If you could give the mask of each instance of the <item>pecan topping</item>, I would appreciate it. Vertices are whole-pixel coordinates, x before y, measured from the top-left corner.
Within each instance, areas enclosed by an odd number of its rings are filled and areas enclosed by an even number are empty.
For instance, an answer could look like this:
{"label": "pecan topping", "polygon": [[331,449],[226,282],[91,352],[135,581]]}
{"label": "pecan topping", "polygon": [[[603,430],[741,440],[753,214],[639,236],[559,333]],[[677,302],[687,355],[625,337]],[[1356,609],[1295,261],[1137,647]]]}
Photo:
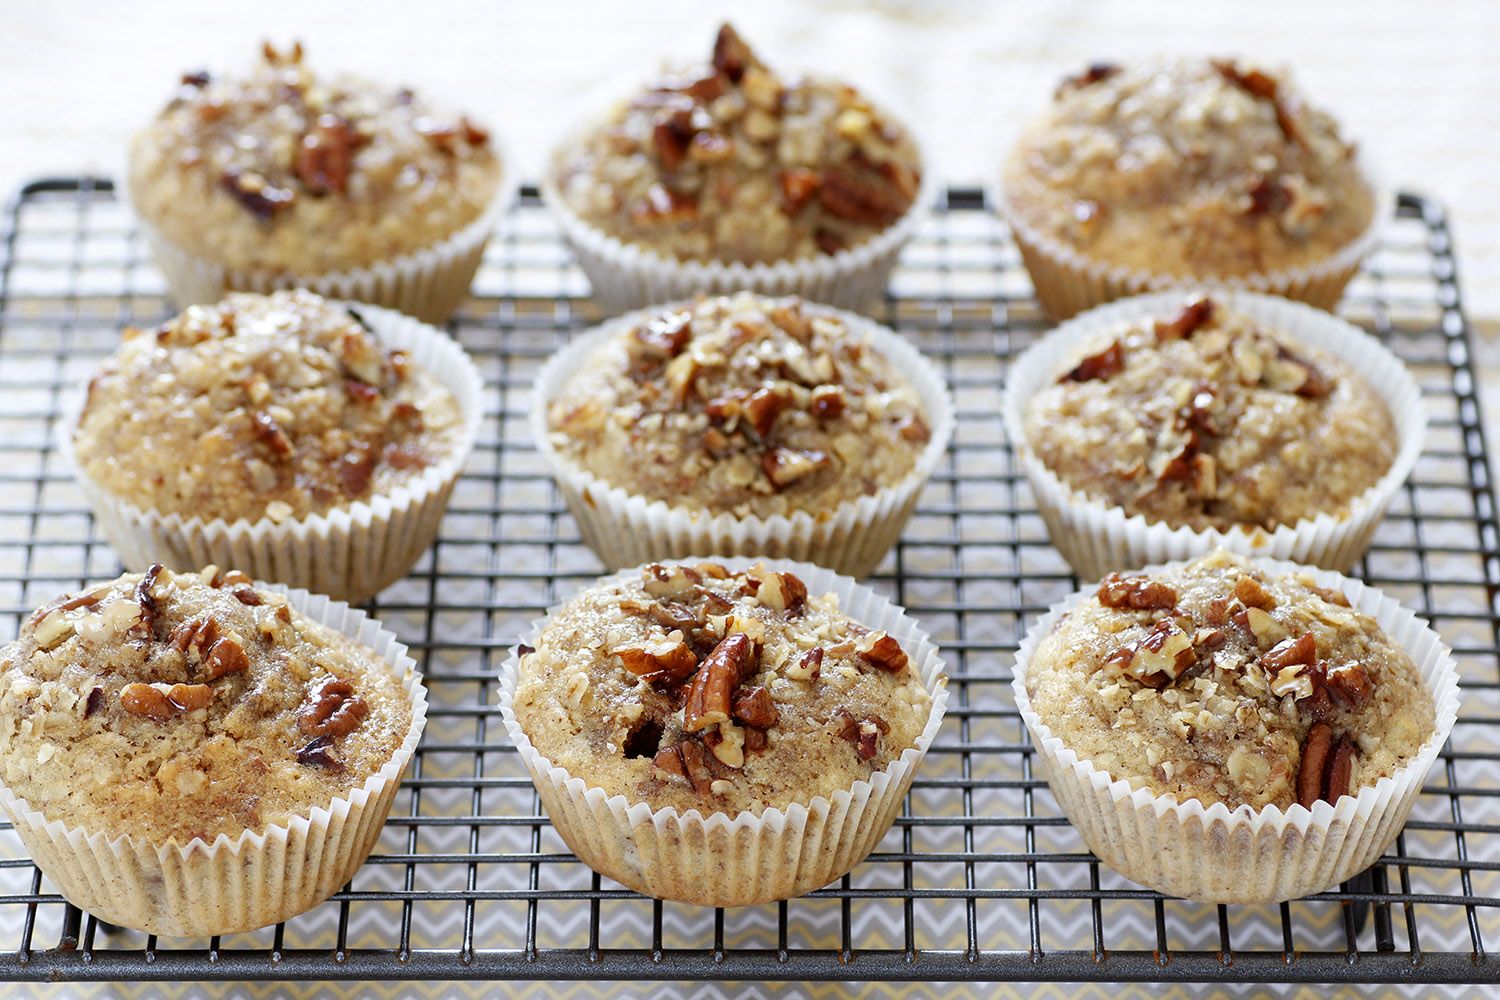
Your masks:
{"label": "pecan topping", "polygon": [[753,641],[744,632],[726,636],[703,661],[692,682],[684,710],[684,729],[689,732],[698,732],[715,724],[729,721],[732,708],[731,699],[742,678],[748,673],[754,649]]}
{"label": "pecan topping", "polygon": [[90,607],[102,600],[107,589],[102,588],[80,594],[62,596],[37,609],[31,616],[28,623],[34,627],[50,615],[57,612],[64,612],[84,607]]}
{"label": "pecan topping", "polygon": [[632,208],[631,215],[632,220],[639,223],[677,223],[689,221],[697,217],[698,209],[696,197],[675,191],[657,182],[650,187],[641,201]]}
{"label": "pecan topping", "polygon": [[211,75],[206,69],[183,74],[181,78],[181,83],[185,86],[189,86],[201,88],[207,86],[211,81]]}
{"label": "pecan topping", "polygon": [[1347,736],[1340,737],[1335,744],[1331,727],[1326,722],[1318,721],[1310,728],[1302,748],[1297,785],[1298,803],[1309,809],[1320,799],[1334,804],[1342,796],[1350,793],[1354,756],[1354,746]]}
{"label": "pecan topping", "polygon": [[378,449],[366,441],[357,441],[338,461],[335,470],[344,494],[350,498],[361,497],[368,491],[379,456]]}
{"label": "pecan topping", "polygon": [[213,699],[213,689],[204,684],[180,684],[164,685],[137,683],[126,684],[121,690],[119,697],[121,707],[128,713],[161,721],[176,715],[206,707]]}
{"label": "pecan topping", "polygon": [[159,562],[148,567],[135,589],[134,596],[141,610],[141,618],[135,627],[146,634],[150,634],[160,610],[158,602],[152,592],[163,568]]}
{"label": "pecan topping", "polygon": [[242,646],[232,638],[221,636],[209,649],[203,660],[210,681],[232,673],[242,672],[249,668],[249,662]]}
{"label": "pecan topping", "polygon": [[660,750],[653,759],[653,765],[668,774],[686,780],[699,795],[708,796],[712,791],[713,774],[709,760],[709,755],[703,744],[696,740],[686,740]]}
{"label": "pecan topping", "polygon": [[256,438],[276,456],[288,456],[292,450],[290,439],[274,418],[264,412],[255,412],[251,418],[251,428]]}
{"label": "pecan topping", "polygon": [[302,138],[295,165],[296,173],[309,193],[319,197],[330,193],[341,194],[346,192],[353,153],[360,144],[360,137],[345,118],[331,114],[323,114],[318,117],[314,128]]}
{"label": "pecan topping", "polygon": [[861,761],[869,761],[878,754],[878,740],[880,735],[889,733],[889,725],[877,716],[869,716],[863,719],[857,719],[845,709],[837,709],[834,714],[834,720],[838,724],[837,735],[855,745],[856,755]]}
{"label": "pecan topping", "polygon": [[1291,195],[1286,186],[1279,180],[1262,175],[1251,188],[1249,192],[1250,205],[1247,213],[1252,216],[1265,214],[1278,215],[1290,205]]}
{"label": "pecan topping", "polygon": [[913,415],[902,419],[898,425],[898,433],[903,440],[918,444],[924,444],[930,440],[931,432],[925,420],[920,415]]}
{"label": "pecan topping", "polygon": [[815,647],[802,654],[795,666],[786,669],[787,676],[796,680],[812,681],[818,679],[826,651],[821,647]]}
{"label": "pecan topping", "polygon": [[1085,87],[1105,80],[1119,73],[1121,68],[1116,64],[1104,62],[1091,63],[1084,72],[1064,78],[1055,93],[1059,96],[1069,90]]}
{"label": "pecan topping", "polygon": [[762,387],[750,395],[744,404],[744,412],[752,428],[758,437],[763,439],[768,436],[778,415],[790,404],[790,397],[785,393],[772,387]]}
{"label": "pecan topping", "polygon": [[720,28],[713,47],[712,65],[716,71],[724,76],[732,83],[739,83],[754,57],[747,43],[743,41],[731,25],[725,23]]}
{"label": "pecan topping", "polygon": [[1215,303],[1210,298],[1199,298],[1190,302],[1170,321],[1155,321],[1154,332],[1158,342],[1189,338],[1196,332],[1212,321],[1215,309]]}
{"label": "pecan topping", "polygon": [[344,389],[347,396],[354,402],[365,404],[372,403],[380,397],[380,390],[375,386],[351,379],[347,379],[344,383]]}
{"label": "pecan topping", "polygon": [[778,176],[781,195],[781,205],[786,215],[795,215],[801,212],[817,194],[822,184],[822,177],[816,170],[798,167],[781,170]]}
{"label": "pecan topping", "polygon": [[811,395],[808,410],[818,420],[832,420],[841,416],[845,408],[845,397],[843,389],[837,386],[827,385],[815,388]]}
{"label": "pecan topping", "polygon": [[1248,575],[1241,575],[1236,580],[1234,587],[1234,594],[1244,605],[1267,611],[1272,610],[1277,606],[1277,602],[1258,580]]}
{"label": "pecan topping", "polygon": [[1163,618],[1136,643],[1120,647],[1105,660],[1150,688],[1164,687],[1196,662],[1197,654],[1192,637],[1171,618]]}
{"label": "pecan topping", "polygon": [[252,587],[243,586],[235,589],[232,593],[235,598],[242,604],[249,606],[260,606],[265,603],[260,593]]}
{"label": "pecan topping", "polygon": [[820,251],[829,255],[835,255],[847,248],[847,243],[837,234],[825,228],[819,227],[814,231],[814,242]]}
{"label": "pecan topping", "polygon": [[899,642],[884,631],[876,631],[860,637],[856,642],[856,650],[861,658],[876,668],[891,673],[899,673],[907,667],[909,659]]}
{"label": "pecan topping", "polygon": [[343,770],[343,766],[332,754],[333,743],[332,738],[325,734],[316,737],[295,751],[295,759],[301,764],[321,767],[336,772]]}
{"label": "pecan topping", "polygon": [[185,652],[192,651],[201,656],[218,640],[218,622],[210,616],[202,619],[192,619],[184,622],[175,629],[169,638],[169,643],[178,650]]}
{"label": "pecan topping", "polygon": [[258,175],[228,171],[221,178],[221,186],[244,208],[262,222],[268,222],[293,203],[296,194],[290,189],[270,184]]}
{"label": "pecan topping", "polygon": [[1099,379],[1106,379],[1123,370],[1125,366],[1125,352],[1122,342],[1116,341],[1104,349],[1084,358],[1076,366],[1061,377],[1058,382],[1074,381],[1081,382]]}
{"label": "pecan topping", "polygon": [[1098,588],[1097,597],[1103,606],[1112,608],[1138,610],[1171,609],[1177,602],[1176,590],[1166,584],[1151,580],[1144,576],[1111,573],[1102,580]]}
{"label": "pecan topping", "polygon": [[779,720],[779,714],[769,693],[763,686],[739,689],[734,696],[732,704],[732,716],[741,723],[764,730],[776,725]]}
{"label": "pecan topping", "polygon": [[698,664],[697,658],[687,644],[664,639],[653,642],[647,642],[639,646],[627,646],[616,649],[616,653],[630,672],[639,675],[662,674],[666,677],[679,680],[690,675]]}
{"label": "pecan topping", "polygon": [[1373,696],[1373,683],[1367,672],[1361,664],[1352,662],[1327,668],[1324,677],[1328,690],[1352,708],[1358,708]]}
{"label": "pecan topping", "polygon": [[1305,632],[1295,639],[1287,638],[1278,643],[1263,655],[1260,663],[1268,670],[1280,670],[1285,667],[1295,665],[1312,665],[1316,663],[1316,644],[1311,632]]}
{"label": "pecan topping", "polygon": [[760,586],[756,593],[757,598],[764,606],[793,615],[799,614],[805,606],[808,595],[805,583],[793,573],[771,572],[760,577]]}
{"label": "pecan topping", "polygon": [[668,358],[675,357],[684,350],[692,336],[690,317],[688,313],[682,312],[656,318],[633,331],[633,336],[638,346],[646,353]]}
{"label": "pecan topping", "polygon": [[824,452],[813,450],[800,450],[778,447],[762,452],[761,463],[763,472],[777,490],[784,489],[797,481],[826,467],[831,463],[830,457]]}
{"label": "pecan topping", "polygon": [[1255,97],[1271,103],[1277,124],[1286,139],[1291,142],[1300,142],[1300,134],[1288,107],[1278,94],[1279,86],[1276,79],[1258,69],[1243,71],[1230,61],[1215,61],[1213,65],[1216,71],[1228,81]]}
{"label": "pecan topping", "polygon": [[358,727],[369,714],[368,704],[354,693],[354,687],[350,682],[330,676],[309,694],[309,700],[298,709],[297,715],[299,728],[310,735],[335,737],[346,735]]}
{"label": "pecan topping", "polygon": [[1283,346],[1278,346],[1277,359],[1288,363],[1295,372],[1294,384],[1287,387],[1297,395],[1306,398],[1313,399],[1326,398],[1333,390],[1333,382],[1314,365]]}
{"label": "pecan topping", "polygon": [[905,213],[910,203],[910,199],[878,173],[866,170],[857,171],[846,168],[838,168],[826,172],[817,193],[823,208],[832,216],[853,222],[880,227],[890,226]]}

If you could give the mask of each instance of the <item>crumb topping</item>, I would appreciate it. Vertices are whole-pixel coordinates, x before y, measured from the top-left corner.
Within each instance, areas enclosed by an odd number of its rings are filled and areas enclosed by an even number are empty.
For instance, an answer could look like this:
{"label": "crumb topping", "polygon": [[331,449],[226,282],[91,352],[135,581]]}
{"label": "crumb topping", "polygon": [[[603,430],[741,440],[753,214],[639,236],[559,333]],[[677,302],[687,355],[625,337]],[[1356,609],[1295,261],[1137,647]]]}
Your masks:
{"label": "crumb topping", "polygon": [[[222,76],[201,71],[185,74],[175,96],[136,141],[132,157],[132,196],[138,209],[177,242],[198,251],[229,253],[231,266],[283,268],[314,273],[387,259],[436,242],[476,220],[494,196],[500,169],[488,132],[466,115],[435,106],[408,88],[387,88],[353,76],[317,74],[304,62],[300,43],[285,53],[265,44],[262,59],[246,75]],[[229,234],[206,232],[211,221],[233,225]],[[258,245],[237,236],[260,237]]]}
{"label": "crumb topping", "polygon": [[625,242],[641,244],[681,260],[771,262],[831,254],[862,243],[907,213],[919,192],[922,166],[909,134],[851,87],[821,78],[785,78],[763,63],[727,23],[718,32],[711,61],[668,74],[616,109],[600,128],[560,155],[555,165],[558,187],[567,204],[586,221]]}
{"label": "crumb topping", "polygon": [[176,573],[155,567],[58,598],[29,616],[15,641],[0,649],[0,771],[6,785],[50,818],[114,834],[127,833],[160,843],[264,829],[346,793],[386,764],[409,729],[412,707],[378,654],[294,612],[281,594],[260,589],[243,573],[208,567],[201,573]]}
{"label": "crumb topping", "polygon": [[126,329],[121,347],[92,381],[74,440],[76,456],[90,477],[107,489],[151,510],[206,518],[287,520],[326,511],[396,489],[452,453],[462,434],[462,417],[451,393],[399,350],[385,350],[356,313],[303,290],[268,295],[234,294],[215,306],[193,307],[154,330]]}
{"label": "crumb topping", "polygon": [[1373,194],[1357,163],[1353,144],[1343,139],[1333,118],[1308,104],[1286,76],[1239,60],[1181,60],[1124,65],[1097,64],[1062,82],[1048,111],[1025,132],[1005,170],[1009,206],[1033,227],[1092,258],[1149,271],[1206,278],[1301,266],[1323,259],[1355,240],[1368,226],[1374,210]]}
{"label": "crumb topping", "polygon": [[1340,360],[1291,343],[1253,319],[1207,298],[1194,298],[1174,315],[1126,324],[1078,350],[1056,382],[1039,390],[1025,408],[1025,433],[1040,460],[1068,485],[1130,514],[1197,530],[1254,525],[1268,530],[1322,513],[1336,514],[1381,479],[1394,461],[1398,437],[1388,410],[1367,383]]}
{"label": "crumb topping", "polygon": [[927,722],[932,699],[899,641],[884,631],[872,631],[841,613],[834,595],[810,594],[801,578],[760,565],[739,573],[713,563],[645,566],[639,578],[602,584],[580,594],[553,617],[532,648],[523,646],[515,706],[517,719],[540,753],[593,785],[660,807],[707,812],[760,811],[832,793],[885,768],[916,742]]}
{"label": "crumb topping", "polygon": [[549,403],[548,418],[554,444],[561,452],[607,482],[651,499],[743,516],[822,510],[897,483],[910,473],[932,434],[918,396],[909,382],[839,317],[810,311],[797,299],[772,299],[743,292],[732,297],[707,298],[654,316],[607,342]]}
{"label": "crumb topping", "polygon": [[1034,710],[1065,744],[1112,775],[1157,793],[1212,804],[1289,807],[1349,795],[1406,765],[1433,731],[1435,707],[1410,658],[1370,617],[1352,609],[1343,594],[1322,587],[1308,574],[1275,576],[1221,550],[1156,576],[1111,574],[1093,596],[1064,616],[1038,645],[1025,682]]}

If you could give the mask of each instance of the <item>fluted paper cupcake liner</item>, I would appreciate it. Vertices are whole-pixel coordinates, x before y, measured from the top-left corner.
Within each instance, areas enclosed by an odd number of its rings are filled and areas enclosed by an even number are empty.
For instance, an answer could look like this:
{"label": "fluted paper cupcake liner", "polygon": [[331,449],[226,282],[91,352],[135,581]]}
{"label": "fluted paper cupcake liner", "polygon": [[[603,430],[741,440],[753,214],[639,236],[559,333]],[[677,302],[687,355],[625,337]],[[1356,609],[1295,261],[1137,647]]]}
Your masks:
{"label": "fluted paper cupcake liner", "polygon": [[809,304],[804,307],[811,315],[835,315],[908,378],[919,395],[931,433],[911,472],[896,484],[846,502],[817,516],[805,511],[762,517],[715,514],[637,496],[588,472],[552,445],[547,416],[548,405],[590,354],[614,336],[671,305],[641,311],[617,318],[569,343],[546,363],[534,383],[530,427],[539,452],[550,468],[586,542],[608,569],[618,569],[660,559],[719,554],[756,555],[808,561],[858,578],[870,574],[892,548],[915,507],[921,491],[945,453],[955,425],[953,405],[943,376],[909,341],[859,315]]}
{"label": "fluted paper cupcake liner", "polygon": [[1222,802],[1205,808],[1198,799],[1183,800],[1138,789],[1080,757],[1039,718],[1025,689],[1026,675],[1038,644],[1064,615],[1092,594],[1092,589],[1081,590],[1053,607],[1028,633],[1017,653],[1013,687],[1018,709],[1036,747],[1039,767],[1062,809],[1092,851],[1123,876],[1163,893],[1209,903],[1273,903],[1321,892],[1365,870],[1378,859],[1402,829],[1424,779],[1453,728],[1460,703],[1457,668],[1450,650],[1426,622],[1391,598],[1357,580],[1287,562],[1263,559],[1258,565],[1269,573],[1311,572],[1319,585],[1345,594],[1354,609],[1373,617],[1390,639],[1410,656],[1436,707],[1434,732],[1404,768],[1335,802],[1317,801],[1311,809],[1302,806],[1228,809]]}
{"label": "fluted paper cupcake liner", "polygon": [[[911,785],[914,774],[941,725],[948,695],[938,648],[903,609],[861,584],[816,566],[783,561],[767,561],[771,569],[798,574],[812,594],[834,593],[844,613],[866,627],[884,630],[900,641],[933,700],[928,721],[917,741],[883,770],[845,790],[753,814],[681,812],[671,806],[654,810],[646,803],[607,793],[540,755],[515,717],[513,702],[518,680],[519,656],[514,649],[501,670],[499,700],[504,725],[535,785],[551,821],[571,850],[594,870],[648,896],[709,906],[750,905],[802,895],[841,877],[867,857],[891,826]],[[559,604],[533,623],[523,642],[533,645]],[[719,560],[736,569],[755,564],[755,560],[729,558]],[[617,575],[622,580],[639,574],[634,569]]]}
{"label": "fluted paper cupcake liner", "polygon": [[[770,295],[797,295],[810,300],[852,310],[868,309],[883,297],[890,275],[906,245],[912,240],[937,197],[936,173],[918,136],[908,128],[923,170],[918,194],[907,212],[892,224],[859,245],[832,254],[772,263],[682,261],[662,254],[642,244],[627,243],[593,226],[572,210],[557,186],[554,167],[561,153],[578,145],[597,125],[577,130],[555,147],[539,190],[560,226],[562,234],[588,278],[594,300],[610,315],[703,294],[726,294],[747,290]],[[906,123],[911,118],[893,113],[892,119]],[[884,99],[874,103],[882,109],[890,106]]]}
{"label": "fluted paper cupcake liner", "polygon": [[476,438],[483,409],[483,382],[476,367],[456,341],[402,313],[352,302],[376,339],[387,349],[400,348],[453,394],[464,422],[462,435],[450,454],[392,492],[318,514],[276,522],[267,517],[230,521],[146,510],[91,479],[73,451],[73,437],[86,395],[80,390],[66,407],[58,429],[58,445],[106,537],[128,569],[140,571],[157,562],[177,571],[195,571],[208,563],[238,568],[256,578],[288,584],[356,603],[371,597],[406,574],[435,538],[452,490]]}
{"label": "fluted paper cupcake liner", "polygon": [[[443,324],[466,299],[490,237],[504,219],[518,191],[511,177],[510,157],[506,149],[497,147],[502,173],[493,202],[478,219],[431,246],[366,267],[310,274],[280,270],[231,268],[177,244],[137,212],[140,231],[166,281],[172,301],[179,307],[215,303],[233,291],[268,293],[278,289],[305,288],[330,298],[346,299],[390,308],[433,324]],[[116,189],[125,197],[129,186],[122,183]]]}
{"label": "fluted paper cupcake liner", "polygon": [[104,921],[162,936],[201,937],[245,931],[286,920],[315,906],[347,882],[372,851],[394,801],[403,772],[422,734],[427,710],[426,691],[405,646],[366,613],[306,591],[272,587],[287,594],[291,608],[376,651],[399,682],[412,707],[412,721],[392,759],[357,787],[286,822],[232,836],[221,834],[209,843],[198,837],[183,845],[175,840],[161,843],[74,826],[50,818],[1,785],[0,804],[35,863],[70,902]]}
{"label": "fluted paper cupcake liner", "polygon": [[1184,290],[1145,295],[1099,307],[1061,325],[1024,352],[1008,374],[1003,411],[1007,433],[1020,465],[1027,477],[1053,542],[1081,578],[1093,580],[1109,572],[1203,554],[1218,546],[1246,555],[1287,559],[1346,572],[1364,554],[1393,496],[1414,468],[1423,447],[1427,417],[1416,382],[1399,359],[1370,335],[1342,319],[1300,303],[1244,291],[1211,290],[1216,301],[1253,318],[1288,340],[1335,356],[1364,378],[1388,410],[1400,442],[1391,467],[1378,481],[1339,512],[1324,513],[1267,531],[1261,527],[1196,530],[1149,521],[1070,487],[1041,461],[1025,436],[1024,413],[1034,394],[1061,374],[1074,351],[1095,336],[1129,322],[1173,314],[1190,293]]}
{"label": "fluted paper cupcake liner", "polygon": [[1383,228],[1394,212],[1395,199],[1386,188],[1377,185],[1370,224],[1359,236],[1324,259],[1307,265],[1230,277],[1176,275],[1114,265],[1088,257],[1030,224],[1003,193],[996,199],[997,209],[1014,237],[1040,303],[1049,315],[1060,321],[1106,302],[1142,293],[1209,284],[1271,294],[1300,301],[1332,311],[1364,259],[1373,251]]}

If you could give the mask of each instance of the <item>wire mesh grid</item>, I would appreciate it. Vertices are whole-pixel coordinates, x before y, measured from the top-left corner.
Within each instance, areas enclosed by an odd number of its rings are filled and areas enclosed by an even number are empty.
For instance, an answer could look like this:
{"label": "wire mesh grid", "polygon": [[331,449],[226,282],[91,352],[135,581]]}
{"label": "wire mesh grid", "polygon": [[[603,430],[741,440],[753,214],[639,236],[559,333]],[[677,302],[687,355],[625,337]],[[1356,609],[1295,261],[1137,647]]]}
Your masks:
{"label": "wire mesh grid", "polygon": [[[67,904],[29,861],[9,826],[0,828],[0,978],[263,978],[1326,980],[1474,982],[1500,979],[1486,946],[1500,934],[1500,548],[1453,252],[1440,208],[1407,195],[1382,247],[1351,289],[1344,310],[1401,354],[1416,374],[1433,418],[1426,451],[1358,572],[1429,618],[1457,651],[1468,702],[1401,838],[1371,871],[1336,891],[1274,907],[1219,907],[1163,898],[1116,875],[1090,855],[1039,778],[1009,690],[1011,657],[1027,625],[1078,583],[1052,547],[1003,436],[998,406],[1007,362],[1045,330],[1014,248],[976,190],[948,190],[893,280],[882,317],[944,367],[961,413],[957,437],[898,546],[872,581],[921,620],[945,650],[953,690],[948,716],[897,822],[869,860],[839,882],[806,897],[772,906],[715,911],[647,900],[587,870],[556,836],[498,722],[495,675],[505,651],[532,617],[600,572],[528,441],[525,419],[532,379],[549,352],[595,319],[584,282],[531,189],[526,189],[451,330],[478,361],[489,389],[480,443],[456,490],[437,545],[372,607],[413,649],[433,695],[428,729],[374,856],[332,900],[280,926],[221,939],[161,940],[103,924]],[[32,183],[11,204],[0,247],[0,635],[12,635],[24,613],[58,592],[119,571],[53,448],[60,393],[82,382],[127,323],[157,323],[171,313],[161,283],[107,181],[65,179]]]}

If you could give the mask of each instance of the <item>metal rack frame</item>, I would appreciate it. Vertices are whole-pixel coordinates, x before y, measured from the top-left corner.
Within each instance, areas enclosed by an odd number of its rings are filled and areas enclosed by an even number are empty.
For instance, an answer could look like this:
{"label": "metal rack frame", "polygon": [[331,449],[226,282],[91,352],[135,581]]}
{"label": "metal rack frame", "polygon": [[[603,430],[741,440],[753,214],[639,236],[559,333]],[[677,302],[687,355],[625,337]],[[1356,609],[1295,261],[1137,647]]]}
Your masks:
{"label": "metal rack frame", "polygon": [[[529,380],[552,349],[598,316],[533,188],[527,188],[475,284],[476,297],[450,328],[481,365],[489,393],[485,426],[434,550],[372,606],[411,646],[432,688],[431,722],[375,855],[333,899],[286,924],[222,940],[164,941],[104,925],[63,901],[0,824],[0,980],[317,979],[1036,980],[1500,983],[1500,965],[1486,952],[1500,928],[1500,541],[1454,253],[1442,208],[1406,194],[1383,246],[1351,289],[1343,310],[1394,348],[1415,370],[1433,417],[1427,451],[1359,572],[1433,621],[1458,653],[1468,702],[1401,838],[1369,873],[1335,891],[1273,907],[1208,906],[1165,899],[1115,875],[1087,852],[1032,769],[1033,752],[1009,694],[1010,658],[1028,623],[1077,583],[1051,547],[1001,430],[998,401],[1007,361],[1046,329],[1009,239],[977,190],[947,190],[892,282],[881,319],[915,340],[952,380],[961,428],[900,545],[873,580],[931,629],[949,661],[953,695],[948,717],[897,823],[869,861],[835,885],[782,904],[727,912],[648,901],[586,870],[556,838],[497,722],[494,670],[525,621],[599,571],[524,435]],[[49,595],[118,570],[52,446],[60,398],[112,347],[120,324],[158,322],[171,311],[129,220],[104,179],[63,178],[26,185],[0,222],[0,636]]]}

